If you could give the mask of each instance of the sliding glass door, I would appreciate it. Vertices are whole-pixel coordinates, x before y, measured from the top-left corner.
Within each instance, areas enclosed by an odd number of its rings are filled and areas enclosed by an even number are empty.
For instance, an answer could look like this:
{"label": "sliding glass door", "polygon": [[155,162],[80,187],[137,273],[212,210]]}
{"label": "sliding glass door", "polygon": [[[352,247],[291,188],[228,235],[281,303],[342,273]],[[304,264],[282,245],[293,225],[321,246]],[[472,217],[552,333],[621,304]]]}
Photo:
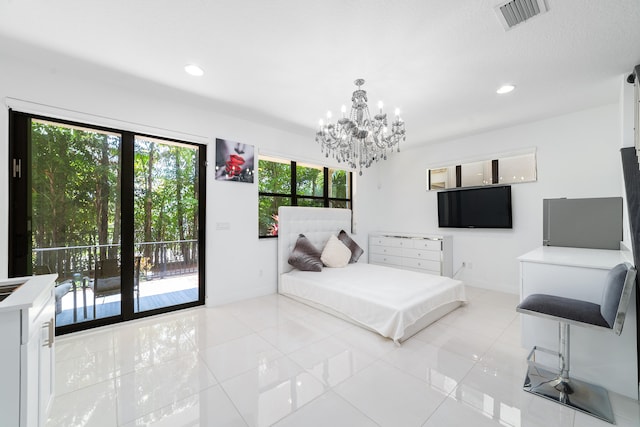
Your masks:
{"label": "sliding glass door", "polygon": [[11,163],[9,269],[10,276],[52,273],[59,274],[55,290],[57,331],[62,333],[204,303],[203,236],[203,203],[200,199],[204,184],[199,178],[204,170],[205,147],[197,145],[137,135],[129,132],[53,120],[10,112],[10,159]]}
{"label": "sliding glass door", "polygon": [[[121,247],[121,203],[120,196],[122,135],[118,133],[76,126],[23,116],[22,131],[28,131],[21,147],[26,149],[23,156],[16,152],[16,165],[20,164],[20,176],[12,176],[12,186],[21,188],[15,195],[16,205],[26,204],[26,214],[19,218],[12,215],[13,224],[19,224],[26,220],[25,228],[14,242],[27,248],[23,251],[10,253],[14,258],[13,275],[57,273],[56,300],[57,325],[62,326],[97,319],[121,315],[120,297],[122,293],[120,273]],[[102,277],[108,271],[115,276],[107,282]]]}
{"label": "sliding glass door", "polygon": [[136,136],[134,147],[134,195],[135,247],[135,282],[136,302],[134,310],[138,312],[198,301],[198,242],[199,216],[198,147],[146,137]]}

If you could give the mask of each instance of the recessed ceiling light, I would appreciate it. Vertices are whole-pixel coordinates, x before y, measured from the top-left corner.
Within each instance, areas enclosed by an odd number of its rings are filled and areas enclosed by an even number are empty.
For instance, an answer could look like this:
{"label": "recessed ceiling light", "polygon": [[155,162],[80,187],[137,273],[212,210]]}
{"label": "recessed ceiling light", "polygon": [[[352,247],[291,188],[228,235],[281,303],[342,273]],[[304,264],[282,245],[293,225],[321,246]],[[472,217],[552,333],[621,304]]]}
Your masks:
{"label": "recessed ceiling light", "polygon": [[515,86],[513,85],[508,84],[500,87],[496,92],[498,94],[506,94],[512,92],[515,88]]}
{"label": "recessed ceiling light", "polygon": [[184,68],[187,73],[193,76],[201,76],[204,74],[204,70],[200,67],[197,65],[193,64],[189,64],[184,67]]}

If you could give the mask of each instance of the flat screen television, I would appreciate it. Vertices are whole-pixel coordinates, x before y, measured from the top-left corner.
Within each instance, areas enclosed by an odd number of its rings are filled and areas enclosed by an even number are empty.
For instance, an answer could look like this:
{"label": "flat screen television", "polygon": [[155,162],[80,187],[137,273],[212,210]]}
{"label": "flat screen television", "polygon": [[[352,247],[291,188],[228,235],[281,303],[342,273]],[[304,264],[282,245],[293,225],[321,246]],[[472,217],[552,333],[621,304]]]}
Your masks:
{"label": "flat screen television", "polygon": [[490,186],[484,187],[448,190],[438,192],[438,226],[444,228],[512,228],[511,186]]}

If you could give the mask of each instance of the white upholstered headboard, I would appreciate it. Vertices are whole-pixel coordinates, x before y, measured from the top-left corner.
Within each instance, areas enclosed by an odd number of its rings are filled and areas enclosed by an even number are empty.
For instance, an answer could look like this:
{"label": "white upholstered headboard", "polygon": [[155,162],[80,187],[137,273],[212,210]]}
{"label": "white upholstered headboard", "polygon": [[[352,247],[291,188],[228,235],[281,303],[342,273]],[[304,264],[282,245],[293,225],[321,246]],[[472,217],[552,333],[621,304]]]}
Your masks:
{"label": "white upholstered headboard", "polygon": [[278,287],[280,287],[281,275],[292,270],[292,266],[288,264],[288,258],[295,244],[299,234],[304,234],[321,252],[331,234],[338,236],[339,230],[351,231],[351,209],[304,207],[280,207],[278,211]]}

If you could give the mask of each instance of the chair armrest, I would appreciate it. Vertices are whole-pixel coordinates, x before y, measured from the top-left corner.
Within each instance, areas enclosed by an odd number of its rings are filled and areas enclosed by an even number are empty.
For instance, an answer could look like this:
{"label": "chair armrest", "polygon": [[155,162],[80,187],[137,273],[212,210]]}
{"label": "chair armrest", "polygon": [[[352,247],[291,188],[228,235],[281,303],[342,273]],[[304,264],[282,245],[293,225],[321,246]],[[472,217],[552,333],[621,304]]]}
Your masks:
{"label": "chair armrest", "polygon": [[71,280],[67,280],[60,283],[55,286],[55,294],[57,298],[60,298],[70,291],[73,285],[73,284]]}

